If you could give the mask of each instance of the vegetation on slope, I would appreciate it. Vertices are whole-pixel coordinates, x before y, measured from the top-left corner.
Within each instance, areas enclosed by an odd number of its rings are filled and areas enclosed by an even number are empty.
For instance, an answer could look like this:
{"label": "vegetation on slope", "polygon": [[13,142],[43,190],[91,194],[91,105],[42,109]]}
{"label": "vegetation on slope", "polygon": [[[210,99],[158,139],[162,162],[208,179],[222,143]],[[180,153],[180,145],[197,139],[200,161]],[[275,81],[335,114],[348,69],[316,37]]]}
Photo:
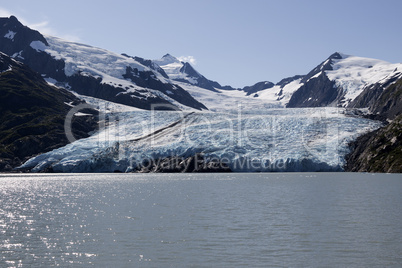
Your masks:
{"label": "vegetation on slope", "polygon": [[[64,122],[65,118],[72,105],[77,104],[81,101],[66,90],[60,89],[50,86],[44,81],[40,75],[34,72],[24,65],[15,61],[3,54],[0,54],[0,171],[9,171],[30,157],[65,145],[68,141],[64,132]],[[89,131],[93,130],[95,125],[94,116],[90,117],[75,117],[73,123],[74,134],[78,137],[85,137]]]}

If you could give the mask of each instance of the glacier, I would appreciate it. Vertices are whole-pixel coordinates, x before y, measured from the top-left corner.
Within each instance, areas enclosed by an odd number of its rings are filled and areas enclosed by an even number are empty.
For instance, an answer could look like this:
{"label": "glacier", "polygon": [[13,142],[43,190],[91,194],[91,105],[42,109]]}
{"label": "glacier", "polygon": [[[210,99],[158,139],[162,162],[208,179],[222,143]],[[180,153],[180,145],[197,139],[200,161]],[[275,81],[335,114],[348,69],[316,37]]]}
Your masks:
{"label": "glacier", "polygon": [[65,146],[30,159],[20,167],[38,172],[51,168],[56,172],[134,172],[142,165],[170,156],[189,157],[201,152],[206,160],[219,160],[227,164],[234,172],[256,172],[321,171],[342,171],[345,163],[344,157],[348,152],[348,143],[358,136],[381,126],[380,122],[352,116],[350,110],[343,108],[287,108],[251,109],[240,105],[232,109],[218,112],[168,111],[125,110],[120,107],[120,111],[107,110],[98,132],[87,138],[75,141]]}

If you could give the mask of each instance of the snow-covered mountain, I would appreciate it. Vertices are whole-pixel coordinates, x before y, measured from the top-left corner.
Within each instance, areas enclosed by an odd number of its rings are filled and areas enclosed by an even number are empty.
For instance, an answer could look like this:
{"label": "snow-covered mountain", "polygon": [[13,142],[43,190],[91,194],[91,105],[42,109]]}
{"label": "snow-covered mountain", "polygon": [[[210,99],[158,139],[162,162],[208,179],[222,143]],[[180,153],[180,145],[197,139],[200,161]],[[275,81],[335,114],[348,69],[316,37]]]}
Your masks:
{"label": "snow-covered mountain", "polygon": [[255,97],[278,102],[287,107],[321,107],[330,106],[357,107],[361,108],[368,107],[369,99],[366,99],[366,103],[360,102],[358,106],[355,101],[364,91],[375,85],[383,90],[393,82],[402,77],[402,63],[394,64],[379,60],[347,55],[338,52],[333,54],[306,75],[304,76],[297,76],[286,81],[282,81],[274,86],[263,90],[254,92]]}
{"label": "snow-covered mountain", "polygon": [[185,62],[181,61],[177,58],[169,54],[165,54],[161,59],[152,61],[161,67],[168,76],[172,80],[185,83],[196,86],[213,91],[217,92],[217,89],[232,90],[234,89],[229,86],[222,87],[218,82],[210,80],[206,78],[201,74],[193,68],[193,67],[189,62]]}
{"label": "snow-covered mountain", "polygon": [[147,66],[145,62],[138,61],[134,58],[121,55],[99,48],[72,42],[49,36],[45,36],[21,24],[14,16],[0,19],[0,50],[12,57],[27,64],[35,71],[39,73],[48,81],[54,84],[74,91],[78,93],[149,110],[153,104],[157,104],[161,109],[167,109],[187,107],[198,109],[207,109],[204,105],[195,100],[190,94],[153,68]]}
{"label": "snow-covered mountain", "polygon": [[[206,87],[199,82],[206,78],[200,74],[187,62],[183,62],[168,54],[160,60],[156,60],[152,62],[161,67],[168,77],[176,81],[194,97],[212,110],[217,110],[220,102],[223,108],[228,103],[241,103],[245,105],[254,105],[268,107],[338,107],[371,108],[370,103],[375,102],[377,98],[388,86],[402,77],[402,63],[394,64],[379,60],[348,55],[336,52],[330,56],[306,75],[297,75],[293,77],[286,78],[275,84],[269,81],[264,81],[236,90],[228,90],[210,83]],[[377,94],[371,94],[374,90]],[[209,89],[207,91],[201,89]]]}

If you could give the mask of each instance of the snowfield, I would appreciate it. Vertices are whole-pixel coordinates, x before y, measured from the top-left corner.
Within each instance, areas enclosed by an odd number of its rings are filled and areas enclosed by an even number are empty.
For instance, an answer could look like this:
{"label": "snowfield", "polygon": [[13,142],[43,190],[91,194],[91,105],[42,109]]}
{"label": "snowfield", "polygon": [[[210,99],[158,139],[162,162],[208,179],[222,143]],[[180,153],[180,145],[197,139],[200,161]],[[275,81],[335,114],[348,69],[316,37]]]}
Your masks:
{"label": "snowfield", "polygon": [[280,108],[284,106],[277,102],[265,99],[246,96],[246,92],[238,90],[224,90],[216,89],[216,92],[213,92],[207,89],[201,88],[197,86],[190,85],[186,83],[180,82],[175,82],[180,86],[192,95],[192,97],[205,105],[210,111],[217,112],[225,112],[229,111],[236,110],[240,107],[248,107],[254,110],[274,108]]}
{"label": "snowfield", "polygon": [[[98,75],[102,77],[106,74],[107,76],[123,80],[123,75],[126,71],[127,66],[138,69],[138,71],[143,71],[147,68],[133,59],[103,49],[90,46],[83,44],[67,41],[56,37],[44,35],[50,47],[46,47],[42,42],[43,46],[37,43],[41,41],[34,41],[31,45],[34,49],[42,50],[53,56],[56,59],[62,59],[66,62],[65,73],[68,77],[80,71],[90,73],[95,76]],[[106,77],[104,83],[108,82]]]}
{"label": "snowfield", "polygon": [[260,171],[341,171],[344,164],[344,157],[348,150],[347,143],[362,133],[378,128],[380,123],[365,119],[347,116],[345,109],[327,108],[274,109],[256,110],[244,109],[240,107],[237,111],[188,113],[183,112],[130,111],[118,113],[109,112],[105,117],[104,128],[89,138],[78,140],[66,146],[38,156],[27,161],[21,168],[32,168],[35,173],[51,166],[55,172],[112,172],[118,170],[124,172],[134,171],[139,165],[170,156],[189,156],[202,152],[207,160],[219,159],[227,163],[232,170],[237,172]]}
{"label": "snowfield", "polygon": [[301,78],[287,84],[283,87],[278,86],[280,85],[276,85],[273,87],[256,93],[257,95],[253,94],[249,97],[254,97],[268,102],[275,103],[279,106],[282,107],[286,107],[293,93],[303,85],[301,82]]}
{"label": "snowfield", "polygon": [[346,93],[344,97],[345,101],[343,104],[344,108],[359,95],[363,92],[365,85],[374,84],[378,82],[383,83],[395,76],[402,77],[402,63],[394,64],[379,60],[341,54],[342,59],[336,60],[332,63],[333,70],[326,72],[327,77],[336,83],[336,86],[343,88]]}
{"label": "snowfield", "polygon": [[[102,79],[101,83],[120,88],[125,90],[120,94],[135,93],[137,98],[147,99],[151,97],[158,97],[166,100],[182,110],[188,107],[176,101],[169,96],[157,90],[138,86],[130,80],[123,77],[126,73],[128,68],[141,72],[146,71],[152,72],[155,78],[165,84],[173,84],[172,81],[166,78],[158,72],[153,70],[130,57],[117,54],[104,49],[65,40],[56,37],[44,35],[49,45],[48,47],[42,41],[34,41],[29,45],[38,52],[44,51],[56,59],[62,59],[65,63],[64,73],[67,77],[79,73],[83,76],[90,76]],[[62,86],[69,89],[69,86],[59,82],[52,78],[45,78],[50,84]],[[170,95],[174,94],[171,90]],[[173,91],[175,90],[175,86],[173,86]]]}

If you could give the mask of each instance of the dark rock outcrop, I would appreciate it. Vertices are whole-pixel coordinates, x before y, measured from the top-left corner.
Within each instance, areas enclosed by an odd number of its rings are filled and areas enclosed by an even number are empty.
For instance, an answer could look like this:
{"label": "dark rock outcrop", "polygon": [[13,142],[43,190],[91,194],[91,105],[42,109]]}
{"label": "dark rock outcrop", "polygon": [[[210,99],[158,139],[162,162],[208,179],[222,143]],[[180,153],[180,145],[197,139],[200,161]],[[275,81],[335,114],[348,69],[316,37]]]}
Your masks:
{"label": "dark rock outcrop", "polygon": [[247,96],[255,93],[259,91],[271,88],[276,84],[273,83],[268,81],[265,81],[257,83],[252,86],[247,86],[242,89],[243,91],[247,92]]}
{"label": "dark rock outcrop", "polygon": [[288,108],[311,107],[321,107],[330,106],[342,97],[341,93],[338,90],[335,86],[335,82],[329,80],[323,71],[319,76],[310,79],[296,91],[292,95],[287,106]]}
{"label": "dark rock outcrop", "polygon": [[288,108],[307,107],[315,107],[336,106],[343,96],[343,91],[339,89],[335,86],[335,82],[330,80],[324,72],[332,69],[333,60],[340,59],[343,57],[338,53],[334,53],[326,60],[316,67],[305,76],[303,78],[301,81],[303,84],[291,97],[287,106]]}
{"label": "dark rock outcrop", "polygon": [[[66,77],[64,71],[65,64],[63,60],[57,60],[50,55],[42,51],[38,51],[31,47],[31,43],[35,41],[43,43],[47,47],[48,43],[42,34],[37,31],[33,30],[28,27],[21,24],[16,17],[12,16],[9,18],[0,18],[0,37],[3,37],[0,42],[0,51],[26,64],[35,71],[41,74],[45,74],[59,81],[64,81]],[[11,33],[7,39],[5,36]]]}

